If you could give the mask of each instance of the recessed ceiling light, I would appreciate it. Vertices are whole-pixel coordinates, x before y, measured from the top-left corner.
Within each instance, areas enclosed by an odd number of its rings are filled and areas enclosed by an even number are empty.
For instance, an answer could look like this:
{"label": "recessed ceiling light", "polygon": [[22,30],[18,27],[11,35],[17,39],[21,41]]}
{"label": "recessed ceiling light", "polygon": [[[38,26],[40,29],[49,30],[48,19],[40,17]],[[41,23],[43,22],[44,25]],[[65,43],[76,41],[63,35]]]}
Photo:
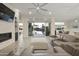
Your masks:
{"label": "recessed ceiling light", "polygon": [[75,20],[75,22],[78,22],[78,20]]}
{"label": "recessed ceiling light", "polygon": [[29,15],[33,14],[31,13],[33,12],[29,11]]}
{"label": "recessed ceiling light", "polygon": [[49,15],[53,14],[51,13],[53,12],[49,12]]}

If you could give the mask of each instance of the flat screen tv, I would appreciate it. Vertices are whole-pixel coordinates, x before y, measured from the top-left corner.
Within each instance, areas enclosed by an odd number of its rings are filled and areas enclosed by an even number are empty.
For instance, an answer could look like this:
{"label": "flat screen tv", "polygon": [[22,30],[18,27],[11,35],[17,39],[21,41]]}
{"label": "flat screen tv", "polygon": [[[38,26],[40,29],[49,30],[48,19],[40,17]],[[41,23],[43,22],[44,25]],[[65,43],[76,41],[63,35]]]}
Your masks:
{"label": "flat screen tv", "polygon": [[13,21],[14,17],[14,13],[15,14],[11,9],[4,5],[5,4],[0,3],[0,20],[8,21],[9,22]]}

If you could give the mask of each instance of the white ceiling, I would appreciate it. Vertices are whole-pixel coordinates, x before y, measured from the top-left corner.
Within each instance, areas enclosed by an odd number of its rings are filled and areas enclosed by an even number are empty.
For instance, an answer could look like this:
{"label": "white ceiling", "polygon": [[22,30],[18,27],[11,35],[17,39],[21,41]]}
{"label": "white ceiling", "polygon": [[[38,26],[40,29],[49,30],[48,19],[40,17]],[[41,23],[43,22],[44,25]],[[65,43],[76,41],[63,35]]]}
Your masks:
{"label": "white ceiling", "polygon": [[[53,15],[51,16],[56,18],[54,19],[57,21],[64,21],[73,20],[77,18],[78,20],[79,18],[78,19],[79,15],[79,3],[48,3],[47,5],[42,8],[44,8],[50,11],[52,11]],[[27,15],[28,15],[28,8],[34,7],[33,4],[29,3],[10,3],[5,5],[7,5],[7,6],[19,9],[20,10],[22,14]],[[36,17],[38,16],[34,15],[32,16]],[[42,14],[42,11],[41,12]],[[41,16],[40,15],[40,17],[41,17]]]}

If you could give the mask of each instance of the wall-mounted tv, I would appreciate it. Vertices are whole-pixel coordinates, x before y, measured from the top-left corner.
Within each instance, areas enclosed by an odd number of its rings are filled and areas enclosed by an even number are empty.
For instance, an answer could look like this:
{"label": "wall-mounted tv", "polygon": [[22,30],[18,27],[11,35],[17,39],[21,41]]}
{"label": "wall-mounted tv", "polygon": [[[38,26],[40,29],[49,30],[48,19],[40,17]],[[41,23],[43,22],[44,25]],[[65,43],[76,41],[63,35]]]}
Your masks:
{"label": "wall-mounted tv", "polygon": [[14,14],[15,14],[11,9],[4,5],[5,4],[0,3],[0,20],[2,20],[10,22],[14,19]]}

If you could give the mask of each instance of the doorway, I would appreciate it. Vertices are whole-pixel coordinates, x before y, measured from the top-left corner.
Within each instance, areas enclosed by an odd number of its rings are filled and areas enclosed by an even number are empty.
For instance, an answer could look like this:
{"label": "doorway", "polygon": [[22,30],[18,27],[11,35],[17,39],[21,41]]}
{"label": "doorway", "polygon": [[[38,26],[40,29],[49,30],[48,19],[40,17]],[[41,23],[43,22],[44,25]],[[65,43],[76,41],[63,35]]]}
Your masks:
{"label": "doorway", "polygon": [[29,24],[28,29],[29,31],[28,32],[29,36],[39,37],[43,37],[51,35],[50,34],[50,23],[46,23],[38,22],[32,22],[30,23]]}

